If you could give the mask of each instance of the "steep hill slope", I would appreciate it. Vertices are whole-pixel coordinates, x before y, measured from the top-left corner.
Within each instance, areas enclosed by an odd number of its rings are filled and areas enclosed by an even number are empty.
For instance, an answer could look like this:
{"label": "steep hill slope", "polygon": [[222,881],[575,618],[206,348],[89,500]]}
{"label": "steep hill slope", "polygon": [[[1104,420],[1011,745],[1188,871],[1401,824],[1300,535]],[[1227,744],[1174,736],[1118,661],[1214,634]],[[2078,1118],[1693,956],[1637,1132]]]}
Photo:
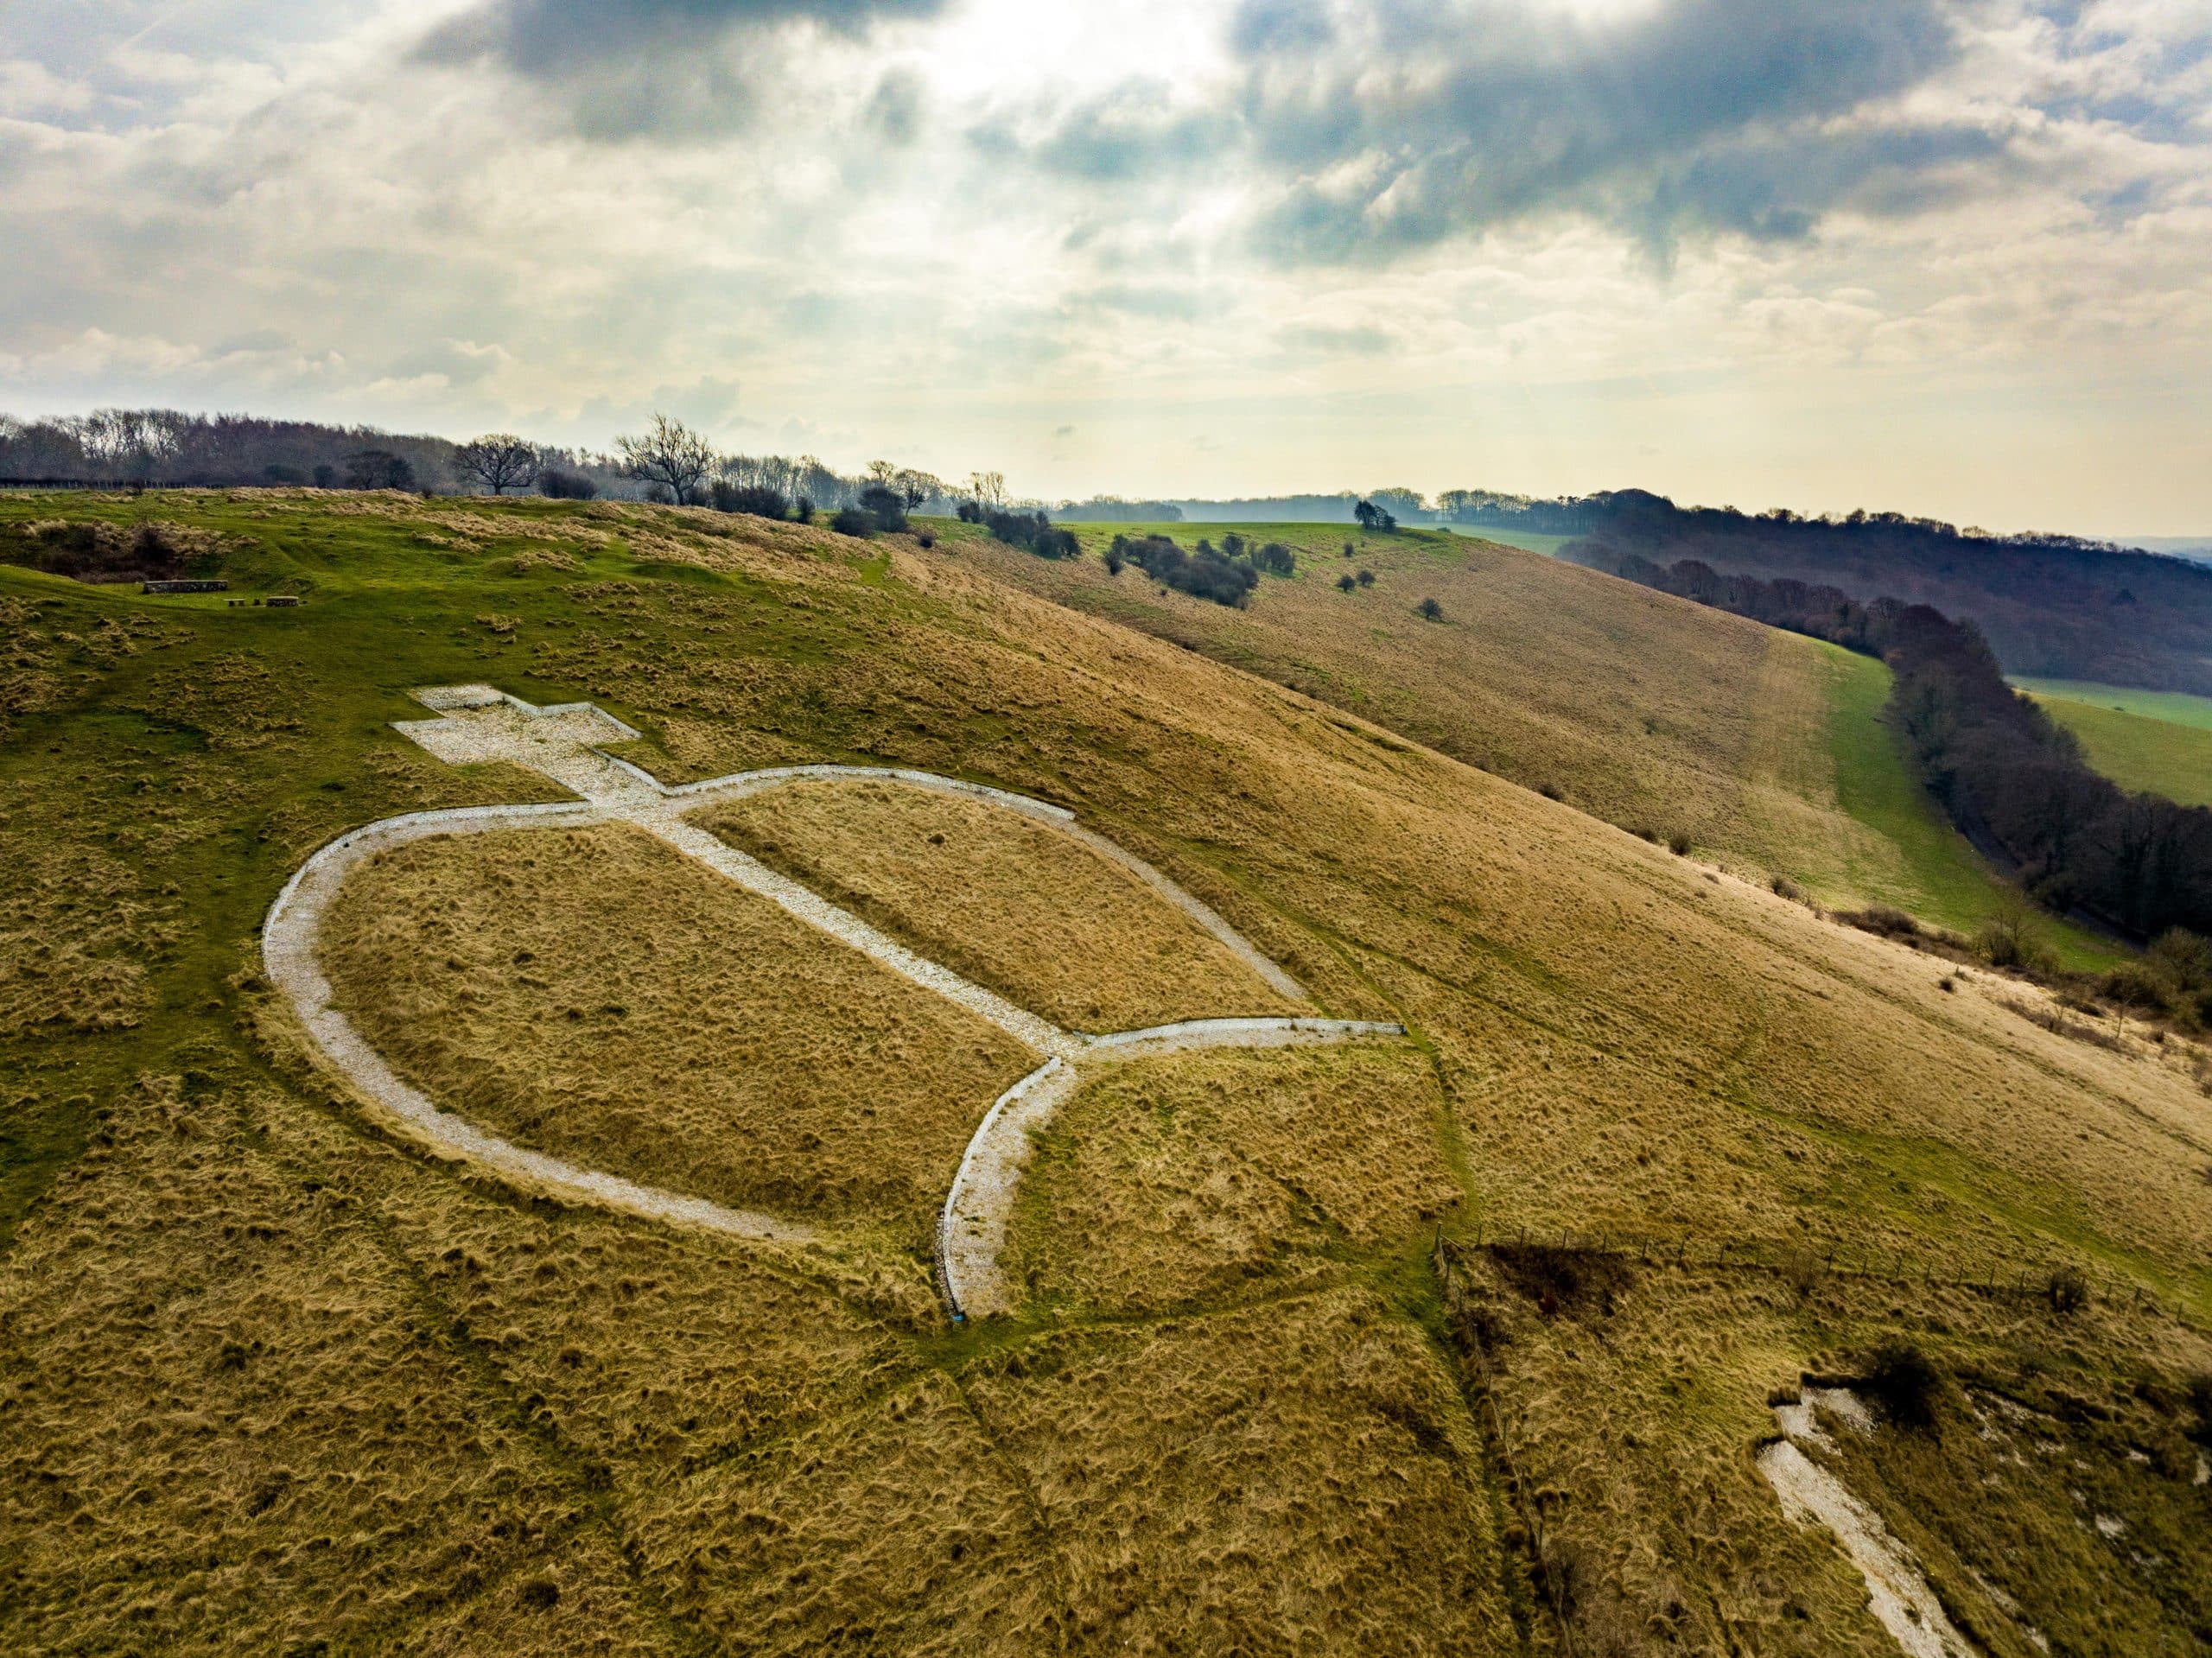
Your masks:
{"label": "steep hill slope", "polygon": [[[0,1268],[0,1634],[20,1650],[401,1646],[410,1651],[1599,1651],[1649,1642],[1810,1654],[1894,1651],[1835,1539],[1787,1518],[1755,1455],[1802,1372],[1865,1370],[1893,1342],[1932,1366],[1924,1431],[1889,1426],[1833,1456],[1987,1651],[2026,1655],[2031,1624],[2083,1650],[2184,1651],[2212,1604],[2190,1558],[2081,1534],[2064,1479],[1992,1488],[1939,1451],[2002,1406],[2096,1467],[2095,1499],[2130,1539],[2184,1536],[2208,1518],[2190,1455],[2212,1295],[2212,1118],[2186,1044],[2084,1029],[2019,984],[1928,961],[1281,687],[992,581],[976,556],[682,511],[247,493],[0,502],[0,537],[33,515],[194,530],[233,592],[165,599],[0,569],[0,854],[10,871],[0,1001],[10,1232]],[[828,1226],[812,1248],[758,1245],[566,1202],[426,1153],[321,1065],[261,973],[256,930],[292,869],[334,835],[400,811],[557,794],[512,766],[446,766],[391,730],[413,688],[474,681],[543,703],[590,699],[644,734],[621,754],[667,783],[811,760],[921,767],[1054,802],[1169,874],[1299,979],[1322,1014],[1404,1024],[1395,1046],[1139,1059],[1076,1095],[1045,1133],[1007,1244],[1027,1301],[1015,1317],[949,1329],[910,1224]],[[651,861],[591,843],[436,869],[429,840],[348,891],[371,943],[377,904],[454,932],[403,992],[474,1020],[420,1061],[503,1086],[475,1032],[525,1044],[531,995],[566,1051],[709,996],[720,1029],[763,979],[704,919],[724,899],[656,886]],[[839,1190],[907,1192],[952,1175],[939,1092],[906,1108],[906,1026],[855,998],[822,1026],[880,1054],[881,1098],[821,1088],[779,1159],[834,1155]],[[635,1108],[598,1075],[527,1101],[582,1147]],[[819,859],[836,824],[749,824]],[[230,605],[279,590],[298,608]],[[942,903],[910,923],[957,930]]]}
{"label": "steep hill slope", "polygon": [[[1910,778],[1879,715],[1890,682],[1881,664],[1518,549],[1438,531],[1370,536],[1330,525],[1253,524],[1242,534],[1294,547],[1299,564],[1292,578],[1268,578],[1242,611],[1161,588],[1133,567],[1112,577],[1097,555],[1127,526],[1077,526],[1087,556],[1052,562],[968,532],[947,539],[1001,580],[1173,640],[1363,715],[1442,752],[1662,842],[1678,835],[1752,880],[1783,875],[1831,906],[1886,905],[1967,932],[2005,902],[2005,890]],[[2063,954],[2078,965],[2106,959],[2102,945],[2070,930],[2053,929]],[[1187,547],[1233,526],[1159,526]],[[1414,607],[1427,597],[1441,605],[1440,621],[1423,621]]]}

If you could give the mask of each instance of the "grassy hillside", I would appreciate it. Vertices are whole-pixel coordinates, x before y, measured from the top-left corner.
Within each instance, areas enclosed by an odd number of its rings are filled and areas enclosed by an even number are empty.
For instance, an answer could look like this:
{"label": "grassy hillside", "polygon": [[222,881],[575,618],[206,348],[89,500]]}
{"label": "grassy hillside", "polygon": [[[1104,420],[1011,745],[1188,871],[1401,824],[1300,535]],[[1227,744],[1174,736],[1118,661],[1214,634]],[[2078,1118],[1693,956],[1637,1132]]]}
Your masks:
{"label": "grassy hillside", "polygon": [[1552,555],[1574,537],[1569,535],[1510,530],[1482,528],[1451,530],[1446,532],[1541,554]]}
{"label": "grassy hillside", "polygon": [[[671,509],[247,492],[0,501],[0,552],[31,518],[166,522],[205,536],[232,594],[155,599],[0,566],[0,854],[10,871],[1,955],[0,1645],[20,1651],[802,1652],[1592,1652],[1662,1644],[1814,1655],[1894,1650],[1829,1535],[1787,1522],[1754,1462],[1776,1392],[1905,1341],[1936,1367],[1930,1430],[1883,1427],[1855,1476],[1987,1651],[2027,1658],[2031,1623],[2085,1651],[2185,1651],[2212,1615],[2199,1575],[2080,1527],[2069,1487],[1939,1455],[2002,1401],[2030,1412],[2137,1538],[2184,1538],[2212,1520],[2186,1435],[2211,1432],[2212,1114],[2194,1045],[2060,1013],[2028,986],[1914,955],[1296,692],[992,580],[981,555]],[[427,1153],[321,1065],[259,972],[256,930],[289,872],[334,835],[400,810],[552,795],[506,766],[446,767],[392,731],[412,687],[476,680],[538,702],[590,698],[644,733],[626,755],[670,782],[811,759],[917,765],[1056,801],[1179,881],[1300,978],[1328,1015],[1402,1021],[1402,1045],[1142,1061],[1080,1090],[1044,1139],[1007,1248],[1029,1302],[1015,1318],[948,1329],[912,1217],[953,1149],[952,1096],[997,1084],[990,1040],[920,1016],[610,835],[418,842],[340,895],[355,995],[450,1108],[645,1159],[659,1179],[819,1187],[820,1243],[770,1247],[566,1203]],[[882,863],[849,882],[915,929],[1002,962],[1003,894],[969,923]],[[1575,706],[1640,722],[1634,703],[1568,697],[1533,601],[1519,600],[1535,739],[1567,746]],[[1769,640],[1726,630],[1667,633],[1745,685],[1728,753],[1750,753]],[[1684,696],[1653,706],[1654,762],[1694,771],[1688,675],[1655,652],[1636,671]],[[1433,574],[1376,558],[1376,649]],[[1562,616],[1563,631],[1680,627],[1656,607]],[[825,858],[839,821],[738,825]],[[807,1033],[875,1054],[880,1089],[810,1054]],[[2082,1273],[2086,1302],[2044,1293],[2059,1268]]]}
{"label": "grassy hillside", "polygon": [[[1001,579],[1163,637],[1363,715],[1416,740],[1637,832],[1687,836],[1699,850],[1753,880],[1783,875],[1831,906],[1895,906],[1942,926],[1969,932],[2007,901],[2008,891],[1916,785],[1880,718],[1889,674],[1880,664],[1516,549],[1433,530],[1370,537],[1335,525],[1242,525],[1252,541],[1281,540],[1299,551],[1295,575],[1265,579],[1246,610],[1234,610],[1158,587],[1133,567],[1113,578],[1096,555],[1122,526],[1076,526],[1087,556],[1055,563],[963,531],[949,541]],[[2050,938],[2069,965],[2092,966],[2114,959],[2108,945],[2055,923]],[[1239,526],[1161,526],[1187,547]],[[1425,597],[1442,605],[1441,622],[1423,622],[1414,610]],[[1365,569],[1375,583],[1340,592],[1339,577]]]}
{"label": "grassy hillside", "polygon": [[2050,714],[2079,739],[2084,756],[2092,766],[2130,791],[2155,792],[2185,804],[2212,805],[2212,698],[2067,681],[2018,680],[2014,683],[2032,694]]}

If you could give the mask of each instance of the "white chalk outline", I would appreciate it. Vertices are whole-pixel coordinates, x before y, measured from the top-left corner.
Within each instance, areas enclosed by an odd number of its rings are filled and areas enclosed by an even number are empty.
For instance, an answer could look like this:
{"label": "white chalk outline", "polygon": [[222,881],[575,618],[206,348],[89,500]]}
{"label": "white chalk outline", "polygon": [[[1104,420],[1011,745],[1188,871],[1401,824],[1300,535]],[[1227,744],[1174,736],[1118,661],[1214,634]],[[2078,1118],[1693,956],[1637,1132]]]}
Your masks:
{"label": "white chalk outline", "polygon": [[941,1288],[954,1318],[1012,1312],[1015,1302],[997,1267],[1017,1187],[1031,1156],[1032,1137],[1081,1083],[1078,1068],[1205,1047],[1267,1047],[1405,1034],[1400,1024],[1302,1018],[1205,1020],[1097,1036],[1066,1031],[910,950],[852,914],[685,820],[699,806],[798,782],[825,779],[887,782],[982,800],[1052,826],[1129,871],[1237,956],[1280,994],[1305,1001],[1304,989],[1215,912],[1145,861],[1079,824],[1066,809],[978,784],[902,768],[830,765],[781,766],[670,788],[603,747],[639,734],[588,702],[537,707],[484,684],[423,689],[413,696],[440,717],[394,727],[448,764],[505,760],[541,772],[580,796],[578,802],[451,809],[385,818],[340,836],[308,858],[281,892],[263,926],[264,965],[328,1065],[408,1132],[443,1153],[578,1202],[760,1241],[801,1245],[817,1235],[798,1223],[637,1185],[515,1146],[440,1108],[397,1076],[336,1007],[318,959],[322,914],[354,866],[379,853],[431,835],[628,822],[887,968],[996,1026],[1046,1060],[995,1101],[970,1139],[940,1214],[937,1248]]}

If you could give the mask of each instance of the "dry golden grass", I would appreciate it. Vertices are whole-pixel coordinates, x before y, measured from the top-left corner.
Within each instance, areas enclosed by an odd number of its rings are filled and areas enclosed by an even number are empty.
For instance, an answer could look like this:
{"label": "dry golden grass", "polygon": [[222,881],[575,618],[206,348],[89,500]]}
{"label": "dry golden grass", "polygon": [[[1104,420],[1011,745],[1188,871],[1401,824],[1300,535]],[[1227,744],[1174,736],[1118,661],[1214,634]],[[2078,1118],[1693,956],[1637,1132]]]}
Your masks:
{"label": "dry golden grass", "polygon": [[[1133,569],[1111,578],[1096,558],[1049,562],[979,537],[959,548],[997,578],[1191,644],[1533,789],[1551,785],[1587,811],[1765,861],[1776,847],[1749,841],[1744,778],[1777,684],[1797,693],[1820,673],[1816,646],[1539,555],[1480,541],[1367,537],[1302,526],[1283,530],[1302,547],[1297,578],[1265,581],[1249,610],[1235,611],[1155,588]],[[1377,582],[1349,596],[1332,586],[1340,572],[1370,568]],[[1795,797],[1796,812],[1815,817],[1836,811],[1832,794]],[[1441,602],[1448,622],[1440,627],[1412,613],[1417,600],[1429,595]],[[1338,557],[1338,542],[1358,541],[1356,561]]]}
{"label": "dry golden grass", "polygon": [[1146,1328],[1105,1329],[1039,1339],[974,1366],[969,1388],[1007,1459],[1028,1482],[1065,1584],[1074,1649],[1149,1653],[1287,1652],[1319,1648],[1372,1654],[1512,1650],[1515,1572],[1498,1546],[1479,1438],[1442,1362],[1415,1331],[1360,1292],[1345,1291]]}
{"label": "dry golden grass", "polygon": [[1025,1179],[1005,1261],[1008,1278],[1033,1295],[1090,1309],[1166,1308],[1240,1292],[1262,1277],[1326,1272],[1328,1262],[1393,1244],[1456,1205],[1463,1194],[1439,1149],[1441,1097],[1427,1059],[1405,1044],[1340,1048],[1199,1053],[1135,1062],[1099,1073],[1059,1109]]}
{"label": "dry golden grass", "polygon": [[40,1027],[67,1026],[92,1031],[136,1025],[149,999],[143,967],[128,953],[161,905],[159,899],[142,892],[127,866],[99,848],[10,835],[7,841],[22,840],[25,861],[13,865],[22,876],[0,899],[0,1034],[22,1035]]}
{"label": "dry golden grass", "polygon": [[[2012,1394],[2096,1395],[2081,1421],[2137,1419],[2142,1444],[2166,1443],[2164,1509],[2186,1509],[2193,1465],[2180,1450],[2175,1381],[2212,1361],[2212,1343],[2109,1304],[2063,1318],[2031,1300],[1936,1286],[1755,1270],[1720,1274],[1624,1261],[1543,1311],[1537,1293],[1561,1281],[1541,1267],[1515,1279],[1482,1251],[1459,1255],[1461,1331],[1471,1367],[1495,1402],[1528,1522],[1583,1649],[1634,1651],[1643,1643],[1881,1658],[1897,1647],[1865,1611],[1865,1585],[1823,1532],[1786,1525],[1746,1448],[1776,1431],[1768,1396],[1796,1387],[1801,1373],[1859,1375],[1884,1339],[1910,1338],[1952,1375],[1987,1377]],[[2038,1541],[2006,1553],[1993,1534],[2019,1524],[2024,1540],[2049,1520],[2047,1501],[1998,1517],[1979,1424],[1961,1414],[1943,1430],[1949,1486],[1931,1485],[1927,1445],[1886,1428],[1870,1444],[1840,1433],[1846,1483],[1913,1545],[1946,1603],[1990,1651],[2025,1657],[2031,1649],[1958,1551],[2036,1610],[2046,1630],[2073,1634],[2076,1619],[2050,1617],[2054,1597],[2126,1606],[2139,1639],[2158,1621],[2144,1614],[2140,1595]],[[2126,1652],[2163,1649],[2107,1633],[2060,1649]],[[2031,1588],[2036,1575],[2071,1566],[2073,1581]],[[2073,1534],[2077,1519],[2062,1496],[2060,1525]],[[2139,1382],[2164,1404],[2153,1410],[2135,1395]],[[2027,1477],[2014,1467],[1998,1485]]]}
{"label": "dry golden grass", "polygon": [[797,784],[734,801],[697,815],[700,824],[862,917],[921,953],[1067,1028],[1097,1032],[1142,1028],[1190,1018],[1297,1013],[1301,1007],[1273,991],[1234,954],[1128,871],[1050,826],[986,803],[866,781]]}
{"label": "dry golden grass", "polygon": [[417,842],[383,854],[353,876],[326,918],[323,958],[341,1007],[397,1070],[440,1104],[519,1143],[651,1185],[785,1216],[890,1223],[903,1242],[918,1246],[972,1130],[998,1094],[1035,1064],[1030,1054],[1001,1033],[629,827],[480,835]]}
{"label": "dry golden grass", "polygon": [[[238,1100],[201,1080],[150,1079],[111,1111],[98,1141],[64,1180],[0,1274],[1,1558],[14,1651],[282,1650],[307,1627],[337,1647],[399,1641],[411,1650],[465,1652],[499,1627],[538,1651],[657,1650],[607,1538],[511,1408],[486,1397],[402,1264],[390,1257],[356,1202],[237,1140]],[[541,1576],[562,1585],[561,1618],[531,1617],[513,1598]]]}
{"label": "dry golden grass", "polygon": [[658,1489],[635,1504],[634,1525],[647,1568],[682,1619],[751,1653],[808,1655],[828,1651],[1016,1655],[1052,1649],[1064,1619],[1057,1573],[1022,1488],[952,1383],[935,1374],[917,1377],[842,1412],[825,1413],[758,1451]]}
{"label": "dry golden grass", "polygon": [[[334,523],[291,497],[213,501],[337,590],[295,613],[162,613],[162,641],[102,635],[136,594],[67,594],[41,612],[36,689],[0,753],[8,854],[105,872],[102,956],[143,971],[137,1023],[0,1031],[5,1128],[82,1097],[95,1144],[62,1144],[0,1264],[0,1645],[23,1651],[406,1648],[543,1651],[1023,1646],[1311,1652],[1547,1650],[1518,1584],[1524,1540],[1440,1349],[1433,1296],[1405,1236],[1457,1169],[1470,1200],[1446,1226],[1636,1227],[1879,1246],[1964,1270],[2066,1258],[2212,1313],[2212,1112],[2177,1045],[2073,1043],[2003,1005],[2030,992],[1854,932],[1282,689],[988,581],[975,559],[671,510],[577,514],[604,542],[562,538],[586,573],[469,574],[465,554],[383,551],[373,586],[304,537],[453,533],[403,499]],[[589,696],[634,723],[671,778],[798,759],[918,765],[1061,801],[1211,903],[1341,1015],[1406,1019],[1433,1072],[1368,1054],[1232,1056],[1249,1088],[1171,1066],[1083,1102],[1037,1166],[1056,1201],[1017,1229],[1047,1295],[1036,1327],[944,1332],[915,1253],[783,1258],[528,1198],[382,1139],[316,1070],[253,975],[253,929],[297,859],[343,827],[412,807],[531,797],[529,778],[438,767],[386,731],[405,686],[472,677],[543,701]],[[548,1131],[635,1129],[638,1177],[764,1206],[779,1192],[918,1242],[976,1116],[1026,1059],[893,988],[851,994],[829,945],[662,850],[609,835],[426,844],[368,873],[351,935],[375,1040],[472,1115],[528,1109]],[[1519,1311],[1487,1383],[1581,1606],[1631,1644],[1675,1627],[1748,1650],[1873,1651],[1854,1576],[1819,1535],[1789,1531],[1750,1461],[1769,1389],[1897,1331],[1993,1367],[2037,1344],[2084,1400],[2112,1400],[2134,1374],[2212,1366],[2147,1311],[1987,1328],[1962,1292],[1817,1291],[1709,1277],[1631,1284],[1610,1320]],[[798,1121],[732,1057],[735,1024],[761,986],[797,993],[765,1063],[788,1070],[829,1031],[898,1039],[906,1057],[805,1080]],[[72,892],[35,885],[9,916],[17,937],[70,937]],[[1342,1065],[1325,1097],[1297,1092],[1303,1066]],[[624,562],[630,552],[697,567],[671,581]],[[1199,1306],[1141,1313],[1155,1280]],[[609,1062],[642,1065],[658,1088],[626,1093]],[[2052,1553],[2055,1583],[2097,1557]],[[871,1103],[904,1132],[858,1132]],[[678,940],[648,957],[641,919]]]}

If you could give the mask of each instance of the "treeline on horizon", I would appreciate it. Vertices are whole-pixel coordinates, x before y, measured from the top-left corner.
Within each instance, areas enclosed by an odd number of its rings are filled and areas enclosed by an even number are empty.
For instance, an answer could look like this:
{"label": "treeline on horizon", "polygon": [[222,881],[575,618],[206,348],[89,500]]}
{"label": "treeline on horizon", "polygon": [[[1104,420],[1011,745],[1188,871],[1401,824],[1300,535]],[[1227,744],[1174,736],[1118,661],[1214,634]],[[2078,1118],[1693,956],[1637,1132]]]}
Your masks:
{"label": "treeline on horizon", "polygon": [[[242,415],[201,415],[164,410],[104,409],[85,415],[25,421],[0,414],[0,485],[105,487],[302,487],[466,493],[525,490],[559,498],[673,500],[710,505],[717,485],[726,502],[747,491],[771,491],[792,505],[803,499],[827,512],[860,506],[869,489],[895,488],[912,510],[936,509],[949,514],[967,489],[1003,489],[1003,480],[985,473],[958,486],[922,472],[878,461],[858,473],[843,473],[816,458],[718,454],[676,423],[673,429],[698,445],[699,472],[688,484],[642,475],[625,454],[539,444],[505,434],[461,443],[440,436]],[[518,463],[493,484],[475,465],[486,444],[504,449]]]}
{"label": "treeline on horizon", "polygon": [[2013,867],[2028,893],[2051,910],[2084,916],[2144,942],[2175,929],[2212,936],[2212,811],[2124,790],[2086,765],[2073,735],[2007,683],[1996,656],[1977,627],[1928,607],[1885,596],[1861,603],[1834,586],[1725,574],[1694,558],[1662,566],[1634,552],[1614,556],[1615,573],[1646,586],[1882,659],[1895,675],[1887,711],[1924,784],[1969,840]]}
{"label": "treeline on horizon", "polygon": [[1636,489],[1544,500],[1491,490],[1453,489],[1430,499],[1407,487],[1221,499],[1125,499],[1109,495],[1056,504],[1009,496],[1001,474],[982,472],[958,484],[880,461],[849,475],[813,457],[719,455],[687,432],[706,463],[690,486],[641,475],[626,457],[494,436],[528,460],[521,473],[490,484],[467,463],[485,443],[253,416],[111,409],[28,422],[0,416],[0,484],[283,486],[461,492],[521,486],[555,495],[723,504],[782,499],[789,509],[862,510],[868,491],[895,491],[907,510],[944,516],[968,499],[1013,512],[1045,511],[1062,522],[1355,522],[1365,503],[1405,525],[1537,531],[1599,543],[1599,563],[1631,551],[1662,564],[1693,557],[1724,572],[1834,585],[1850,592],[1885,594],[1976,622],[2006,672],[2212,694],[2212,566],[2062,534],[1997,535],[1900,513],[1863,511],[1818,517],[1688,506]]}
{"label": "treeline on horizon", "polygon": [[[1408,525],[1516,531],[1572,537],[1561,556],[1578,559],[1574,540],[1593,544],[1600,569],[1631,551],[1662,565],[1689,557],[1728,573],[1834,585],[1853,593],[1890,594],[1976,622],[2006,672],[2212,695],[2212,568],[2196,561],[2063,533],[1997,533],[1898,512],[1863,510],[1810,517],[1779,508],[1754,515],[1730,507],[1683,507],[1662,496],[1635,489],[1543,500],[1492,490],[1453,489],[1428,499],[1408,489],[1142,504],[1147,508],[1173,507],[1182,520],[1352,522],[1363,499]],[[1064,519],[1110,516],[1087,505],[1062,508]]]}
{"label": "treeline on horizon", "polygon": [[[1623,492],[1580,503],[1571,519],[1580,539],[1561,547],[1560,556],[1610,570],[1631,552],[1663,567],[1688,558],[1725,573],[1831,586],[1858,594],[1885,594],[1974,622],[2009,675],[2084,680],[2212,696],[2212,568],[2183,558],[2136,551],[2077,537],[2046,534],[1999,536],[1897,513],[1863,512],[1809,518],[1781,509],[1753,517],[1728,509],[1685,508],[1640,492]],[[1541,514],[1546,524],[1568,524],[1570,518]]]}

